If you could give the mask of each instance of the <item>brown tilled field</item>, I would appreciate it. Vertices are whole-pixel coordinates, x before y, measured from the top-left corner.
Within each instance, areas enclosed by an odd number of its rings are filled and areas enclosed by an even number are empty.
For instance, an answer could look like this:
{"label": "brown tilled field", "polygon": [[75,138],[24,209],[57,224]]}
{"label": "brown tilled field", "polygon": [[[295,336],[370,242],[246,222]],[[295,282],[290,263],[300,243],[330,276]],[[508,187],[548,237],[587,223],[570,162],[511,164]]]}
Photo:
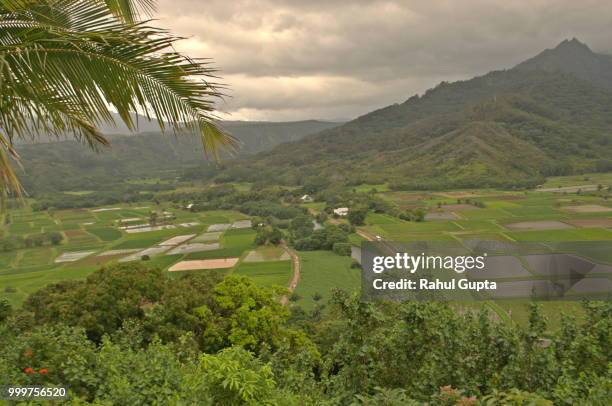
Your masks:
{"label": "brown tilled field", "polygon": [[231,268],[238,262],[239,258],[224,258],[220,259],[198,260],[191,260],[178,262],[168,269],[170,271],[180,271],[197,270],[220,269]]}
{"label": "brown tilled field", "polygon": [[527,222],[519,222],[515,223],[505,224],[505,227],[511,230],[519,231],[520,230],[549,230],[570,229],[574,226],[558,221],[529,221]]}
{"label": "brown tilled field", "polygon": [[612,208],[604,206],[598,205],[585,205],[569,206],[563,207],[563,211],[564,210],[577,213],[591,213],[608,212],[612,212]]}
{"label": "brown tilled field", "polygon": [[473,209],[477,209],[477,207],[469,204],[450,204],[446,205],[442,205],[441,208],[442,210],[447,211],[468,210]]}
{"label": "brown tilled field", "polygon": [[72,238],[81,236],[85,235],[85,232],[82,230],[66,230],[68,231],[64,231],[65,235],[69,238]]}

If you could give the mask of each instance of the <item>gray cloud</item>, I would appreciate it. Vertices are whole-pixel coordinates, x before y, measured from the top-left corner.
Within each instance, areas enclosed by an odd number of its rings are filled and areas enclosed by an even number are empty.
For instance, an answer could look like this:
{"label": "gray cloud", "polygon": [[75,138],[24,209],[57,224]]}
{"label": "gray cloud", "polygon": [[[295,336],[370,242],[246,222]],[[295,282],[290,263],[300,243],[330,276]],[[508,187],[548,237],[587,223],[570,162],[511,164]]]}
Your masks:
{"label": "gray cloud", "polygon": [[612,49],[609,41],[612,24],[612,8],[607,0],[528,0],[416,0],[408,1],[356,0],[352,1],[314,0],[161,0],[158,14],[159,24],[187,38],[177,47],[192,56],[213,58],[230,90],[231,97],[220,107],[236,119],[277,120],[353,117],[392,103],[404,101],[413,94],[422,92],[443,80],[465,79],[491,70],[510,67],[567,38],[577,37],[597,51]]}

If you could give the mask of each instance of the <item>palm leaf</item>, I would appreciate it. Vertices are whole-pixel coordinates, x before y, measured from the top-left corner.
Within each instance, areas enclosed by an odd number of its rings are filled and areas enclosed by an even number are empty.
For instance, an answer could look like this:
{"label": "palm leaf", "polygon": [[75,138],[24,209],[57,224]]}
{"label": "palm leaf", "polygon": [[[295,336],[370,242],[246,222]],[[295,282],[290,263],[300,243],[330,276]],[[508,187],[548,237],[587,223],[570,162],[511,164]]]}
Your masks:
{"label": "palm leaf", "polygon": [[[208,60],[192,59],[174,51],[173,45],[179,38],[164,30],[150,26],[150,21],[135,21],[140,11],[149,12],[155,4],[151,1],[115,0],[0,0],[0,127],[6,134],[7,145],[11,146],[15,138],[33,138],[43,133],[58,135],[69,133],[93,147],[109,144],[96,128],[104,123],[114,124],[112,112],[116,112],[131,130],[136,130],[138,125],[133,118],[135,113],[143,114],[148,120],[157,120],[163,130],[170,128],[173,133],[195,132],[201,135],[205,153],[218,157],[219,148],[234,149],[236,141],[214,125],[215,104],[223,95],[223,86],[216,83],[215,70]],[[0,160],[0,171],[11,179],[7,161]],[[0,187],[18,191],[14,183],[5,182]]]}

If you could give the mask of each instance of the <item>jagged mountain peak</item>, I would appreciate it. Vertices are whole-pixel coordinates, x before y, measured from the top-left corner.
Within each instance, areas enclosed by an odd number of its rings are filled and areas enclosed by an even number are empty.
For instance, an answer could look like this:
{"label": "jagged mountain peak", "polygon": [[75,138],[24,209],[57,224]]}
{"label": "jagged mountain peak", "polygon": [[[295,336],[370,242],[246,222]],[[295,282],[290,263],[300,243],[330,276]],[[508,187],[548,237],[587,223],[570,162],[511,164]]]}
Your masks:
{"label": "jagged mountain peak", "polygon": [[599,54],[591,50],[589,46],[575,38],[564,40],[554,48],[545,50],[534,57],[527,60],[517,65],[514,69],[519,70],[534,70],[553,71],[573,74],[579,78],[608,89],[612,89],[612,59],[609,55]]}
{"label": "jagged mountain peak", "polygon": [[593,52],[586,43],[582,42],[575,37],[571,39],[565,39],[554,48],[553,51],[560,52],[573,51],[577,50],[582,51],[587,51],[592,54]]}

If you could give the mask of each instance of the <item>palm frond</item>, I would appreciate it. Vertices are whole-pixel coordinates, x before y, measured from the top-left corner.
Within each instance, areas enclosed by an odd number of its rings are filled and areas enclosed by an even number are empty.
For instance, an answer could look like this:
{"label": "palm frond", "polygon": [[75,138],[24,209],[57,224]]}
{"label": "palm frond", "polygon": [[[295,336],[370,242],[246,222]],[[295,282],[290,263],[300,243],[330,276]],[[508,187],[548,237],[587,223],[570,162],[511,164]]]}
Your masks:
{"label": "palm frond", "polygon": [[119,18],[125,22],[132,23],[140,19],[141,14],[150,15],[156,10],[156,4],[155,0],[104,0],[109,10]]}
{"label": "palm frond", "polygon": [[11,162],[11,157],[14,159],[18,159],[18,154],[4,135],[0,132],[0,202],[3,207],[7,198],[12,197],[21,197],[23,193],[22,187],[16,175]]}
{"label": "palm frond", "polygon": [[10,146],[15,138],[35,137],[42,133],[61,134],[70,133],[92,146],[108,144],[106,139],[95,129],[103,123],[114,124],[113,112],[117,112],[123,122],[132,130],[138,129],[133,113],[141,113],[150,120],[157,120],[162,130],[169,128],[175,133],[196,132],[201,135],[205,153],[218,158],[219,147],[231,150],[237,145],[236,140],[215,126],[215,104],[223,95],[224,86],[216,82],[216,71],[208,60],[190,58],[175,51],[173,45],[179,38],[162,29],[151,26],[149,21],[136,21],[138,10],[150,11],[155,3],[150,0],[0,0],[0,125]]}

